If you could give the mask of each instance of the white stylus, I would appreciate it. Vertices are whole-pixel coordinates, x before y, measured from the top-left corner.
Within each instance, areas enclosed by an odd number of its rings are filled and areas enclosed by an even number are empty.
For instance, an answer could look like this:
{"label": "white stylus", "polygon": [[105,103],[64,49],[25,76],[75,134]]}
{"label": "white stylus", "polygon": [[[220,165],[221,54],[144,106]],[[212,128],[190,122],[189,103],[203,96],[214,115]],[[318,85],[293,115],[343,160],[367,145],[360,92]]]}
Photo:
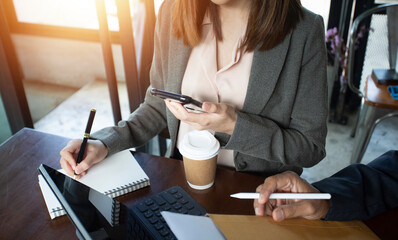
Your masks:
{"label": "white stylus", "polygon": [[[330,199],[331,195],[328,193],[272,193],[269,198],[270,199]],[[259,193],[251,193],[241,192],[243,193],[239,193],[231,194],[230,196],[235,198],[242,199],[258,199],[260,195]]]}

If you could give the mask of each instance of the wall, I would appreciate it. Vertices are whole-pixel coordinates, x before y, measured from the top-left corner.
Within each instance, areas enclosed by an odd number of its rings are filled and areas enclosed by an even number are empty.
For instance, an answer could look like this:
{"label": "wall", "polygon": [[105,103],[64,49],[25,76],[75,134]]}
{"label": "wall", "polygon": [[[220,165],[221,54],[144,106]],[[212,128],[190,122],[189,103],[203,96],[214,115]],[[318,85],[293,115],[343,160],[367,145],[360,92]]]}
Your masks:
{"label": "wall", "polygon": [[[37,81],[47,83],[62,85],[79,88],[96,79],[106,79],[105,71],[100,43],[83,41],[33,36],[18,34],[13,34],[12,36],[17,54],[25,77],[25,81]],[[112,46],[116,75],[118,81],[125,81],[122,59],[121,45],[114,45]]]}

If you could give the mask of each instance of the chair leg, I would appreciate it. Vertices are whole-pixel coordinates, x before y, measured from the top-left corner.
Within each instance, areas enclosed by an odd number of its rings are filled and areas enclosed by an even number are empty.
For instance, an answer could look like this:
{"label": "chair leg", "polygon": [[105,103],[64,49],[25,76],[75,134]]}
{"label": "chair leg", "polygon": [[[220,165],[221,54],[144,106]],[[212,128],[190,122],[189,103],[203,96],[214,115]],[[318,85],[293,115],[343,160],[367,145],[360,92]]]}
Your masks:
{"label": "chair leg", "polygon": [[146,143],[143,145],[139,147],[136,147],[136,151],[141,152],[147,153],[149,154],[153,154],[153,146],[154,142],[153,144],[154,139],[149,140],[147,143]]}
{"label": "chair leg", "polygon": [[[374,130],[378,124],[385,120],[389,118],[396,117],[398,117],[398,112],[392,112],[385,115],[375,120],[373,120],[375,117],[375,109],[370,107],[372,110],[370,111],[366,110],[369,114],[368,113],[368,117],[364,116],[361,116],[361,118],[366,118],[361,120],[365,120],[363,125],[361,124],[360,126],[367,126],[365,130],[362,129],[363,131],[360,136],[358,132],[357,138],[355,142],[354,149],[351,159],[351,163],[360,163],[361,160],[366,150],[369,143]],[[371,124],[370,128],[369,129],[369,124]],[[369,108],[368,106],[365,107]],[[368,124],[365,123],[367,122]]]}
{"label": "chair leg", "polygon": [[167,151],[167,143],[166,138],[164,138],[160,136],[158,136],[159,146],[159,152],[160,156],[165,156]]}
{"label": "chair leg", "polygon": [[359,118],[360,116],[361,110],[359,110],[359,112],[355,118],[354,122],[355,120],[354,126],[351,131],[350,137],[353,138],[355,137],[356,131],[358,127]]}
{"label": "chair leg", "polygon": [[360,104],[357,116],[355,117],[355,121],[354,126],[352,130],[350,135],[352,139],[353,137],[354,139],[356,132],[356,131],[358,127],[359,118],[361,113],[361,111],[363,107],[364,106],[362,102],[363,102],[363,98],[361,98],[361,104]]}
{"label": "chair leg", "polygon": [[371,127],[375,119],[375,110],[374,108],[369,106],[369,105],[364,104],[359,117],[358,124],[355,135],[355,139],[353,148],[353,152],[351,156],[351,164],[354,163],[358,163],[360,162],[365,151],[366,150],[365,145],[366,140],[370,132]]}
{"label": "chair leg", "polygon": [[[383,121],[389,118],[396,117],[398,117],[398,112],[392,112],[382,117],[377,119],[372,126],[364,144],[365,151],[368,145],[374,130],[377,125]],[[364,151],[361,157],[360,155],[360,158],[362,158],[364,153]]]}

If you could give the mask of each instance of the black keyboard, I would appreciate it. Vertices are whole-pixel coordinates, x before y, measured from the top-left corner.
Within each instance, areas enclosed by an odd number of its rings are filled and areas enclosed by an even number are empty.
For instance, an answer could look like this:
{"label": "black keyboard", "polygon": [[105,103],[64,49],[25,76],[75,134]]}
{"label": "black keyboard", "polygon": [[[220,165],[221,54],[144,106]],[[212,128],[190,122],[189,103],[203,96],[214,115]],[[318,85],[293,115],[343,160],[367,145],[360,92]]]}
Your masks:
{"label": "black keyboard", "polygon": [[206,210],[179,186],[175,186],[145,200],[135,205],[129,209],[128,224],[129,239],[176,239],[176,238],[161,215],[160,211],[168,211],[178,213],[201,216],[206,215]]}

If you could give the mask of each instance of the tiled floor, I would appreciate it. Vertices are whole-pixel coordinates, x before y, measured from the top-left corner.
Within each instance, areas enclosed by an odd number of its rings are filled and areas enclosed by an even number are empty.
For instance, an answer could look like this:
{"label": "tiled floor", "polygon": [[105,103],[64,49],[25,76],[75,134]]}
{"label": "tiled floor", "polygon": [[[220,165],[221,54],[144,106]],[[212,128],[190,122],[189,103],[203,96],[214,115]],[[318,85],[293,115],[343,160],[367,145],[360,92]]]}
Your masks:
{"label": "tiled floor", "polygon": [[[26,90],[27,88],[26,95],[33,122],[37,122],[44,117],[53,110],[54,106],[56,106],[60,104],[66,99],[72,95],[79,90],[78,88],[66,86],[62,86],[51,84],[33,81],[24,81],[24,86]],[[37,97],[42,96],[44,97]]]}
{"label": "tiled floor", "polygon": [[[302,177],[307,179],[310,183],[331,175],[337,171],[349,165],[353,146],[354,144],[354,139],[350,137],[351,130],[355,119],[355,115],[350,113],[348,125],[343,126],[343,125],[328,123],[328,132],[326,140],[326,150],[327,156],[320,163],[313,167],[304,170]],[[373,134],[367,149],[361,162],[365,164],[368,163],[380,155],[389,150],[398,149],[398,119],[389,119],[379,124],[376,128]]]}
{"label": "tiled floor", "polygon": [[[71,138],[82,138],[86,125],[90,110],[92,108],[96,109],[96,113],[92,128],[92,133],[104,127],[114,125],[114,123],[107,83],[103,81],[93,81],[82,88],[71,97],[66,100],[47,115],[34,124],[35,129],[46,132]],[[126,87],[124,83],[119,83],[118,86],[119,95],[122,112],[122,118],[127,118],[129,111]]]}
{"label": "tiled floor", "polygon": [[[112,112],[106,82],[102,81],[95,81],[90,83],[78,91],[35,124],[35,128],[38,130],[71,138],[81,138],[83,133],[89,112],[91,108],[97,108],[97,113],[94,122],[92,132],[113,124]],[[302,176],[310,182],[319,180],[332,174],[348,165],[352,150],[354,139],[349,136],[355,119],[355,114],[349,114],[349,121],[347,125],[342,125],[329,123],[326,144],[327,157],[317,165],[311,168],[305,169]],[[398,149],[398,119],[391,119],[380,124],[376,129],[362,162],[366,163],[385,152],[391,149]],[[122,116],[125,120],[129,114],[126,88],[124,83],[119,83],[119,92],[122,112]]]}

